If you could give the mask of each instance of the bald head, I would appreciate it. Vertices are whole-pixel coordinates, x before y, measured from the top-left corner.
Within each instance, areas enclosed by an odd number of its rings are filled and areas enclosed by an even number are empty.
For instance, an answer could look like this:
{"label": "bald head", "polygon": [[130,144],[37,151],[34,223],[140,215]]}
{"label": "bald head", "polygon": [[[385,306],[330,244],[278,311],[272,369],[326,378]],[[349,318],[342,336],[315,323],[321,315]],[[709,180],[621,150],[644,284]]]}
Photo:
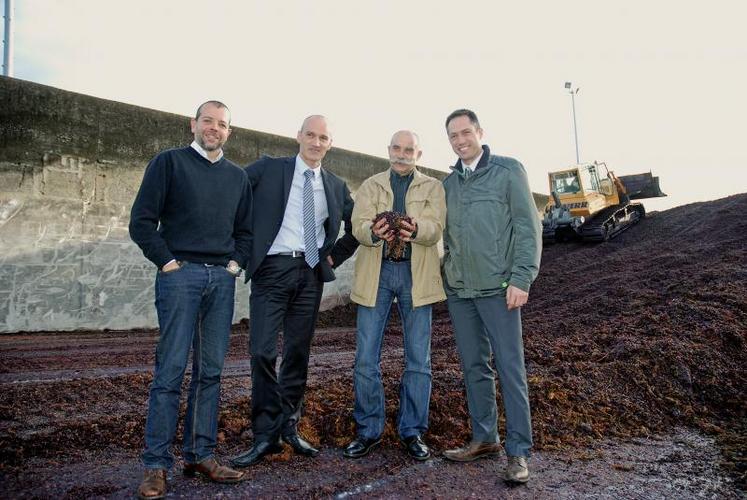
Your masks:
{"label": "bald head", "polygon": [[318,124],[324,124],[329,129],[329,124],[327,119],[324,115],[314,114],[316,115],[311,115],[305,118],[299,131],[302,132],[309,127]]}
{"label": "bald head", "polygon": [[297,141],[299,144],[299,154],[304,162],[311,168],[315,168],[321,165],[321,161],[331,147],[332,139],[327,120],[323,115],[311,115],[304,120],[302,126],[297,135]]}
{"label": "bald head", "polygon": [[400,130],[392,136],[388,150],[391,167],[395,172],[401,175],[408,175],[414,170],[416,165],[422,154],[419,144],[419,137],[415,132],[407,130]]}

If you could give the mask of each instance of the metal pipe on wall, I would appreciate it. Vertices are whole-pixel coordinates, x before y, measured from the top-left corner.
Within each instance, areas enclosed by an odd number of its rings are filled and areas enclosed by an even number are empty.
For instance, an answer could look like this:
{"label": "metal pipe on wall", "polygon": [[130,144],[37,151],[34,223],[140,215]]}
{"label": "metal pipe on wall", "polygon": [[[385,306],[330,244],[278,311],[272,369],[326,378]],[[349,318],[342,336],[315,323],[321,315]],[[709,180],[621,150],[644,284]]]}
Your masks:
{"label": "metal pipe on wall", "polygon": [[13,20],[14,0],[5,0],[5,24],[4,53],[3,76],[13,77]]}

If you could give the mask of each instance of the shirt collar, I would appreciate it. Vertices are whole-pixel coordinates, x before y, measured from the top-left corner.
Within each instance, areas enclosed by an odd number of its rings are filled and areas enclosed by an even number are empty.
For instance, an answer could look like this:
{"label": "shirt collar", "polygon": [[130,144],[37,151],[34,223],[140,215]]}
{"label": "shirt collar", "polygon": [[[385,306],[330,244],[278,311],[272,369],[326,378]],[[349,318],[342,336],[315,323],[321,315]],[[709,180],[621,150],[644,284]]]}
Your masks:
{"label": "shirt collar", "polygon": [[401,175],[395,171],[390,166],[390,179],[403,181],[412,179],[414,176],[415,169],[412,170],[409,174],[405,175]]}
{"label": "shirt collar", "polygon": [[484,150],[481,150],[480,154],[475,158],[471,164],[466,164],[463,160],[462,163],[463,168],[467,168],[471,170],[472,171],[476,170],[477,165],[478,166],[481,159],[484,154]]}
{"label": "shirt collar", "polygon": [[295,170],[303,176],[306,170],[310,170],[316,180],[320,174],[321,176],[321,166],[313,169],[307,165],[299,154],[296,157],[295,166]]}
{"label": "shirt collar", "polygon": [[[482,148],[483,152],[479,158],[475,167],[476,172],[479,168],[483,168],[487,166],[489,162],[491,152],[489,146],[483,143]],[[454,165],[449,167],[452,170],[463,174],[465,170],[462,160],[458,159]]]}
{"label": "shirt collar", "polygon": [[223,149],[219,150],[219,154],[215,160],[210,159],[206,150],[199,145],[196,140],[191,143],[191,147],[198,152],[198,154],[212,163],[216,163],[223,158]]}

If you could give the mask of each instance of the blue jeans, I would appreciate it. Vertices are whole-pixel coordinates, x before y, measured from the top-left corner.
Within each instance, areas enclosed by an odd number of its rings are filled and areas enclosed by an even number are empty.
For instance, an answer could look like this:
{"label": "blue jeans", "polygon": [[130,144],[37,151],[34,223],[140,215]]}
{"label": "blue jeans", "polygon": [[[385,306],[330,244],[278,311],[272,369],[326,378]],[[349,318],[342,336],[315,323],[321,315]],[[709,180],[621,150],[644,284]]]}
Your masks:
{"label": "blue jeans", "polygon": [[160,335],[156,351],[155,370],[150,392],[148,413],[145,431],[145,449],[142,455],[142,461],[146,468],[170,468],[174,461],[170,448],[176,432],[182,381],[192,347],[192,371],[184,429],[183,456],[186,463],[198,463],[212,456],[216,444],[217,422],[221,372],[228,345],[234,305],[235,279],[224,267],[189,263],[183,263],[180,269],[166,273],[158,271],[155,285],[156,307],[159,321]]}
{"label": "blue jeans", "polygon": [[385,405],[380,363],[382,341],[391,306],[395,297],[403,328],[405,366],[400,385],[400,404],[397,422],[400,438],[405,438],[422,434],[427,430],[431,384],[431,371],[430,348],[432,305],[426,305],[413,308],[411,267],[409,262],[393,262],[383,259],[375,307],[358,306],[356,339],[357,343],[354,378],[355,405],[353,415],[357,424],[358,437],[373,439],[382,435],[385,423]]}

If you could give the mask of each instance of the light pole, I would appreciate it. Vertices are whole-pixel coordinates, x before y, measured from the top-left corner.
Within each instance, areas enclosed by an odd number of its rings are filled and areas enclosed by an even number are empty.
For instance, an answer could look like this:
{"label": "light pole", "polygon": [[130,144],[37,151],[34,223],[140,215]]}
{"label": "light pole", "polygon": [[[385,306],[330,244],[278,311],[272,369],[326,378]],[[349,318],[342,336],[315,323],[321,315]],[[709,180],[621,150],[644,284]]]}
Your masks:
{"label": "light pole", "polygon": [[579,87],[572,89],[572,82],[565,82],[565,89],[567,89],[572,99],[572,105],[573,121],[574,133],[576,152],[576,163],[579,164],[580,163],[579,152],[578,140],[577,129],[576,117],[575,106],[575,96],[580,89]]}
{"label": "light pole", "polygon": [[5,18],[4,23],[5,27],[4,56],[3,75],[6,76],[12,77],[14,72],[13,69],[13,11],[14,9],[13,0],[5,0]]}

